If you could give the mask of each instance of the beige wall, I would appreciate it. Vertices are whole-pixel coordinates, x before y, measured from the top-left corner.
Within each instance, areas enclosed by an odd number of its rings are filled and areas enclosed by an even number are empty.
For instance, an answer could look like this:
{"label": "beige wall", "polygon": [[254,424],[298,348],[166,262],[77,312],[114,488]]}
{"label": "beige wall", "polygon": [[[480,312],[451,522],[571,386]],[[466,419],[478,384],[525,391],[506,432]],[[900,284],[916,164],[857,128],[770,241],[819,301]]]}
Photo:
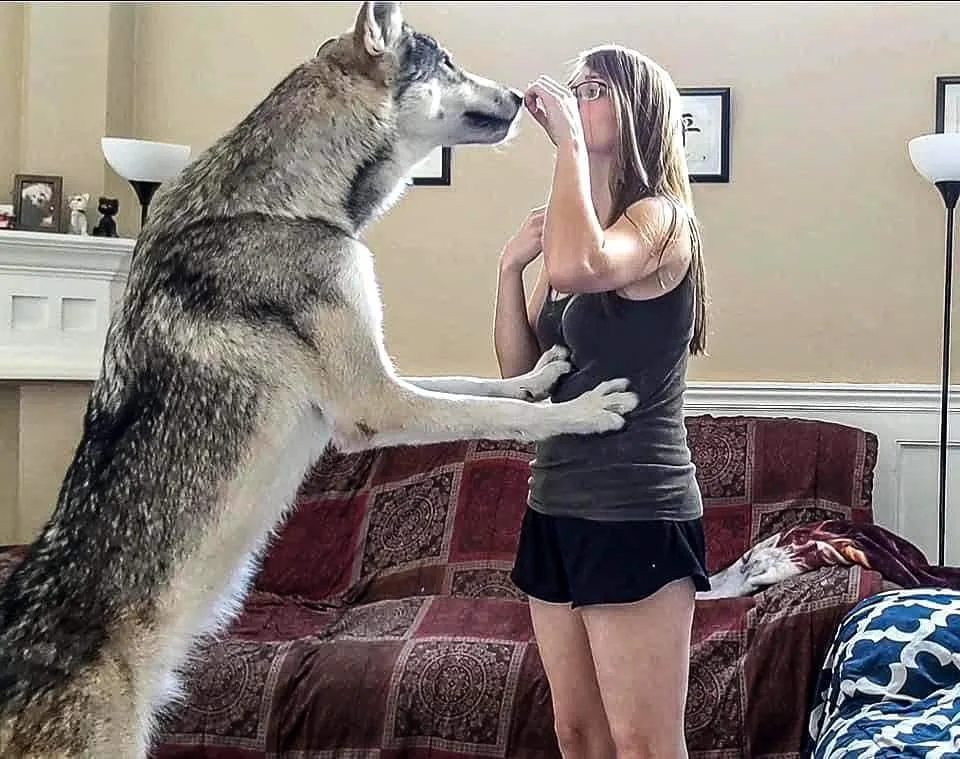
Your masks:
{"label": "beige wall", "polygon": [[[612,40],[637,47],[663,63],[681,86],[730,85],[733,89],[732,182],[725,185],[696,185],[695,195],[704,228],[713,306],[711,357],[693,362],[692,380],[938,382],[942,276],[942,207],[936,192],[915,174],[905,153],[908,137],[933,129],[935,76],[960,73],[960,5],[951,2],[741,3],[408,3],[404,4],[410,22],[437,36],[465,66],[521,87],[542,71],[560,76],[566,62],[585,46]],[[199,152],[246,113],[289,68],[351,22],[357,3],[296,4],[0,4],[0,99],[13,107],[0,108],[0,172],[39,171],[64,174],[66,192],[120,193],[122,228],[131,235],[136,228],[136,199],[102,162],[98,139],[105,133],[190,143]],[[414,188],[370,234],[384,289],[388,345],[404,372],[496,372],[490,335],[497,250],[530,208],[543,200],[552,173],[548,145],[528,120],[518,139],[506,148],[456,150],[452,188]],[[76,430],[83,399],[74,386],[28,393],[38,431],[18,431],[20,508],[42,508],[55,492],[24,469],[41,451],[25,446],[49,432],[63,440]],[[16,456],[2,430],[4,418],[25,421],[24,396],[14,388],[0,392],[0,469]],[[48,461],[51,479],[65,467],[62,452]]]}
{"label": "beige wall", "polygon": [[[694,188],[704,223],[714,306],[711,358],[694,363],[693,379],[888,382],[936,382],[942,272],[942,208],[935,192],[916,176],[905,153],[907,138],[933,128],[933,82],[937,73],[960,73],[960,7],[955,3],[493,3],[405,3],[409,20],[442,40],[463,64],[521,87],[543,70],[559,76],[565,62],[584,46],[610,40],[639,47],[666,65],[680,85],[730,85],[733,89],[732,183]],[[413,191],[371,235],[383,281],[390,349],[409,371],[495,371],[490,334],[495,258],[504,239],[545,194],[552,169],[546,143],[528,121],[518,141],[503,150],[462,149],[455,153],[454,187]],[[146,6],[138,17],[136,124],[143,136],[205,146],[239,119],[287,69],[352,20],[355,3],[218,5],[156,4]]]}
{"label": "beige wall", "polygon": [[79,437],[89,384],[82,382],[30,382],[18,385],[0,382],[0,544],[26,540],[38,530],[56,499],[64,474],[72,456]]}
{"label": "beige wall", "polygon": [[0,384],[0,544],[19,540],[19,468],[20,392],[18,387]]}
{"label": "beige wall", "polygon": [[0,70],[3,74],[0,78],[0,204],[9,202],[9,195],[12,190],[12,176],[18,169],[20,162],[19,150],[20,134],[21,67],[23,34],[23,9],[20,3],[1,3],[0,8]]}

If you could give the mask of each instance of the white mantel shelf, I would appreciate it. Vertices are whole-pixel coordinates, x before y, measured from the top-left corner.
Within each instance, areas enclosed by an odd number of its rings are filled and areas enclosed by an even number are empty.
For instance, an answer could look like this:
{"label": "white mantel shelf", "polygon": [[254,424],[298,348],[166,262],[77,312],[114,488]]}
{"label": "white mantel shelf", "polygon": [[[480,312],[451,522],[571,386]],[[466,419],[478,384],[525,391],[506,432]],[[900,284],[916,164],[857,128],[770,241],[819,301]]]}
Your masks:
{"label": "white mantel shelf", "polygon": [[51,381],[76,380],[87,381],[95,379],[99,373],[104,341],[112,312],[125,287],[129,261],[136,240],[128,238],[109,238],[0,229],[0,381],[46,380]]}

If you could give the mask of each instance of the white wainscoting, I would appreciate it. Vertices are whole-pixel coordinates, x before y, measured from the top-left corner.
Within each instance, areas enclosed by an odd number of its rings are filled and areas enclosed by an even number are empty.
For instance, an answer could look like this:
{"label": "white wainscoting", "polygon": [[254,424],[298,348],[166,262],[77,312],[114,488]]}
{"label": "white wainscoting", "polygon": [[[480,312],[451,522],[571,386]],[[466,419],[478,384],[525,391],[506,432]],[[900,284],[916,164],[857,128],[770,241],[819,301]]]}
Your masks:
{"label": "white wainscoting", "polygon": [[[0,230],[0,380],[91,380],[97,376],[109,317],[125,284],[133,240]],[[939,391],[936,386],[749,383],[691,383],[687,404],[688,413],[794,416],[840,422],[871,430],[880,438],[874,494],[876,521],[912,541],[932,559],[936,560],[937,488]],[[960,496],[960,459],[960,394],[954,391],[951,398],[951,431],[949,484],[946,562],[960,565]]]}
{"label": "white wainscoting", "polygon": [[[874,507],[876,522],[915,543],[933,563],[937,558],[938,481],[940,389],[933,385],[909,385],[758,383],[691,383],[687,399],[687,414],[701,413],[792,417],[832,421],[866,429],[878,435],[878,456],[874,487]],[[960,409],[960,393],[956,387],[951,390],[948,429],[947,505],[945,563],[960,566]]]}

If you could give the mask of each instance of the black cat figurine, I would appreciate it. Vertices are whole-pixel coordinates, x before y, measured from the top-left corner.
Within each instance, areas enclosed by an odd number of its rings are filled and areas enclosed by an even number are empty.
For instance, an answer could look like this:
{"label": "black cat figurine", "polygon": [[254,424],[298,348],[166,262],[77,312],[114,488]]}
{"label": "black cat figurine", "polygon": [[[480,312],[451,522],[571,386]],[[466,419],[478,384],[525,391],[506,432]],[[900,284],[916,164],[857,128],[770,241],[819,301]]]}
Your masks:
{"label": "black cat figurine", "polygon": [[98,200],[98,210],[102,215],[97,224],[91,231],[92,236],[113,237],[119,237],[117,230],[116,220],[113,218],[117,213],[119,209],[119,202],[117,198],[110,198],[101,196]]}

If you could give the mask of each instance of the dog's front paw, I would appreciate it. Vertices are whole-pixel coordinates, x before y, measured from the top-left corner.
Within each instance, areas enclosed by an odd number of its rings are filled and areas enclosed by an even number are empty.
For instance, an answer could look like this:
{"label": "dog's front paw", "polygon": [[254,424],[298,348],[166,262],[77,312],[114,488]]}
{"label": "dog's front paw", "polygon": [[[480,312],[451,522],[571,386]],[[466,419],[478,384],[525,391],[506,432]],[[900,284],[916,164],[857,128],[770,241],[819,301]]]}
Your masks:
{"label": "dog's front paw", "polygon": [[531,373],[535,373],[550,364],[559,361],[566,361],[569,356],[569,350],[563,345],[558,344],[551,347],[540,356]]}
{"label": "dog's front paw", "polygon": [[518,397],[523,400],[535,402],[548,398],[557,381],[572,369],[572,365],[568,359],[569,353],[568,349],[560,345],[555,345],[543,353],[532,370],[526,374],[517,378]]}
{"label": "dog's front paw", "polygon": [[570,421],[571,425],[570,434],[586,434],[616,431],[622,428],[626,422],[625,415],[639,406],[639,398],[637,394],[628,390],[629,384],[627,379],[619,378],[601,383],[591,390],[584,393],[565,404],[572,412]]}

